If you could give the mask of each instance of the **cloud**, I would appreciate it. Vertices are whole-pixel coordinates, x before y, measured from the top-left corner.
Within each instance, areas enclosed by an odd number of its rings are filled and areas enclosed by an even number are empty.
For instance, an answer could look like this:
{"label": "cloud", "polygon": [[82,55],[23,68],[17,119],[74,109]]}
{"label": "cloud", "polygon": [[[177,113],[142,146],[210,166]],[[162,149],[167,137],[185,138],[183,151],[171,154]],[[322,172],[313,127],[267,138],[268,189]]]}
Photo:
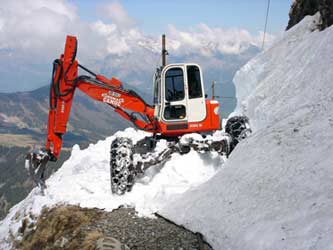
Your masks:
{"label": "cloud", "polygon": [[124,8],[118,1],[115,1],[109,4],[100,5],[98,8],[98,12],[103,16],[109,19],[115,24],[120,27],[125,28],[127,28],[135,26],[135,21],[131,18],[130,18],[128,14]]}
{"label": "cloud", "polygon": [[[262,39],[262,35],[261,33],[255,36],[251,35],[247,30],[241,29],[234,29],[212,28],[205,24],[201,24],[188,31],[180,31],[174,25],[169,25],[169,32],[170,38],[174,40],[171,46],[172,50],[185,54],[196,52],[204,56],[211,56],[217,53],[226,54],[239,54],[247,50],[251,46],[261,47]],[[273,36],[267,36],[268,40],[272,40]]]}
{"label": "cloud", "polygon": [[[106,19],[89,22],[83,21],[78,15],[76,6],[67,0],[13,0],[3,2],[0,6],[0,72],[2,76],[0,80],[0,91],[27,90],[45,84],[49,80],[51,61],[62,53],[66,34],[76,35],[79,41],[78,58],[80,62],[96,71],[109,76],[116,75],[122,80],[139,84],[150,84],[153,71],[160,57],[160,36],[153,36],[145,34],[128,14],[122,5],[117,1],[98,7]],[[167,34],[167,45],[170,55],[168,61],[185,60],[193,60],[203,65],[208,69],[215,65],[230,67],[231,60],[226,60],[225,56],[230,55],[236,57],[246,51],[252,46],[260,46],[263,34],[253,35],[245,30],[233,29],[211,28],[204,23],[186,30],[180,30],[175,26],[170,25]]]}
{"label": "cloud", "polygon": [[49,51],[57,46],[59,39],[65,35],[68,30],[68,24],[73,24],[79,19],[77,15],[75,6],[63,0],[50,0],[46,1],[40,0],[15,0],[3,2],[0,6],[0,22],[1,26],[0,33],[0,48],[5,49],[12,49],[19,52],[24,57],[36,55],[45,55],[45,51]]}

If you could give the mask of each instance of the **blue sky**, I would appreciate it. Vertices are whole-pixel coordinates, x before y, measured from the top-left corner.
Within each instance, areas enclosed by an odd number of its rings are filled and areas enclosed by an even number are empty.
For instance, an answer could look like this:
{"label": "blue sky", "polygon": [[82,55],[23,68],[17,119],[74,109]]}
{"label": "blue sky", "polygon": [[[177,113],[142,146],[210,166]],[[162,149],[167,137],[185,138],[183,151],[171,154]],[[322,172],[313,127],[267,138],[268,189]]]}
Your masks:
{"label": "blue sky", "polygon": [[[200,23],[204,23],[212,27],[235,28],[242,28],[254,33],[263,30],[264,23],[267,5],[267,0],[237,0],[233,1],[219,0],[208,0],[204,1],[196,0],[170,0],[166,1],[156,0],[143,0],[139,1],[129,0],[119,1],[128,13],[128,15],[136,21],[138,26],[147,33],[156,34],[160,34],[166,31],[169,24],[174,25],[181,29],[188,29]],[[275,34],[284,30],[288,21],[288,14],[291,4],[291,0],[271,0],[268,27],[268,32]],[[81,18],[87,21],[93,21],[99,18],[96,9],[100,6],[112,2],[103,0],[98,1],[84,0],[69,0],[77,6],[77,10]]]}

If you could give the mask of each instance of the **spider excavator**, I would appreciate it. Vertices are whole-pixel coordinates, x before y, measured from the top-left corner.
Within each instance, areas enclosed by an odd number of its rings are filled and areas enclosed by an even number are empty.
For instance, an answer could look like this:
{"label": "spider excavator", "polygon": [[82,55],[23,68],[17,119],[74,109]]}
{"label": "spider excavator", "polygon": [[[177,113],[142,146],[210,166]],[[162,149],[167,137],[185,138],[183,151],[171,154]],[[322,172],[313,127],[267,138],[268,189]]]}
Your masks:
{"label": "spider excavator", "polygon": [[[251,131],[247,117],[237,116],[231,118],[226,122],[225,133],[217,139],[205,135],[221,130],[218,101],[206,99],[204,89],[202,71],[199,65],[192,63],[166,64],[165,35],[162,39],[162,66],[156,69],[154,77],[154,105],[150,105],[133,90],[124,88],[122,82],[114,77],[110,79],[95,73],[80,64],[76,58],[77,50],[77,38],[73,36],[67,36],[63,54],[53,62],[53,68],[50,93],[47,134],[45,148],[28,153],[26,157],[26,167],[34,181],[42,190],[46,189],[44,174],[48,161],[57,161],[61,150],[63,136],[66,132],[66,127],[70,113],[75,90],[79,89],[93,99],[108,105],[124,119],[130,122],[137,128],[152,134],[134,144],[130,138],[118,137],[112,141],[110,152],[110,168],[111,192],[120,195],[131,190],[135,182],[136,176],[143,173],[147,169],[152,166],[164,163],[174,153],[186,154],[192,149],[202,152],[213,151],[228,156],[238,142],[246,137]],[[167,148],[159,153],[154,152],[156,144],[161,139],[167,140]],[[185,138],[184,135],[195,133],[203,135],[201,139]],[[78,75],[79,68],[90,75]],[[139,160],[134,160],[136,154],[140,155]]]}

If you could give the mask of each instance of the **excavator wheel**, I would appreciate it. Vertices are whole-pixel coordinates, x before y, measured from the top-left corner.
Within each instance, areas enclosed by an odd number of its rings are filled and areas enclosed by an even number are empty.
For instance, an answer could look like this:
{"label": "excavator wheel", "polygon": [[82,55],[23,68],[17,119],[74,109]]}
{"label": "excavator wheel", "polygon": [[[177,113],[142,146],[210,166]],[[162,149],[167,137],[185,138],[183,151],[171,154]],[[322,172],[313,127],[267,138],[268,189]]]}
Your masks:
{"label": "excavator wheel", "polygon": [[133,163],[133,144],[131,139],[127,138],[123,138],[119,137],[114,140],[111,145],[110,169],[111,185],[111,190],[113,194],[121,195],[128,191],[132,191],[131,190],[134,184],[135,174]]}
{"label": "excavator wheel", "polygon": [[235,147],[238,143],[240,141],[243,139],[244,139],[252,132],[249,125],[249,121],[248,117],[244,116],[235,116],[230,118],[229,118],[225,126],[225,132],[230,135],[233,139],[233,147]]}

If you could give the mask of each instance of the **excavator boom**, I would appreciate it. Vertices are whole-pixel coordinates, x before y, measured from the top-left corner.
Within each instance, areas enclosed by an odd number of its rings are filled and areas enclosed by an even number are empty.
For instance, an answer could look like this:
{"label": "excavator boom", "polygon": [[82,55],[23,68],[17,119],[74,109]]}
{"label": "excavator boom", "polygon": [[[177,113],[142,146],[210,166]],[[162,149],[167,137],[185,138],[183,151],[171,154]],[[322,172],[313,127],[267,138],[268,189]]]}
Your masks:
{"label": "excavator boom", "polygon": [[[60,153],[62,141],[62,137],[65,133],[71,109],[74,93],[77,88],[95,100],[106,103],[113,108],[116,112],[142,130],[149,131],[153,133],[157,131],[157,125],[154,121],[153,117],[154,113],[154,108],[146,103],[137,93],[131,90],[127,90],[122,87],[122,83],[117,78],[107,79],[106,77],[92,73],[91,71],[80,65],[76,59],[77,43],[76,37],[71,36],[67,36],[64,53],[60,58],[55,60],[53,64],[53,69],[52,80],[50,90],[50,102],[46,146],[46,150],[50,156],[50,160],[56,160]],[[91,76],[78,76],[78,69],[79,67],[93,75]],[[138,119],[138,116],[133,114],[139,114],[144,119]]]}
{"label": "excavator boom", "polygon": [[[146,103],[135,91],[123,89],[121,81],[115,78],[109,79],[101,75],[96,74],[79,64],[76,59],[77,45],[77,38],[72,36],[67,36],[65,46],[64,52],[59,59],[54,60],[53,65],[52,78],[50,88],[50,102],[48,118],[47,137],[44,149],[27,153],[25,165],[34,181],[42,190],[46,187],[45,183],[44,172],[48,161],[57,161],[61,151],[63,135],[65,134],[75,91],[77,88],[95,100],[106,103],[125,119],[131,122],[139,129],[154,133],[158,132],[158,125],[153,118],[154,114],[154,108]],[[78,68],[88,72],[91,76],[84,75],[78,76]]]}

